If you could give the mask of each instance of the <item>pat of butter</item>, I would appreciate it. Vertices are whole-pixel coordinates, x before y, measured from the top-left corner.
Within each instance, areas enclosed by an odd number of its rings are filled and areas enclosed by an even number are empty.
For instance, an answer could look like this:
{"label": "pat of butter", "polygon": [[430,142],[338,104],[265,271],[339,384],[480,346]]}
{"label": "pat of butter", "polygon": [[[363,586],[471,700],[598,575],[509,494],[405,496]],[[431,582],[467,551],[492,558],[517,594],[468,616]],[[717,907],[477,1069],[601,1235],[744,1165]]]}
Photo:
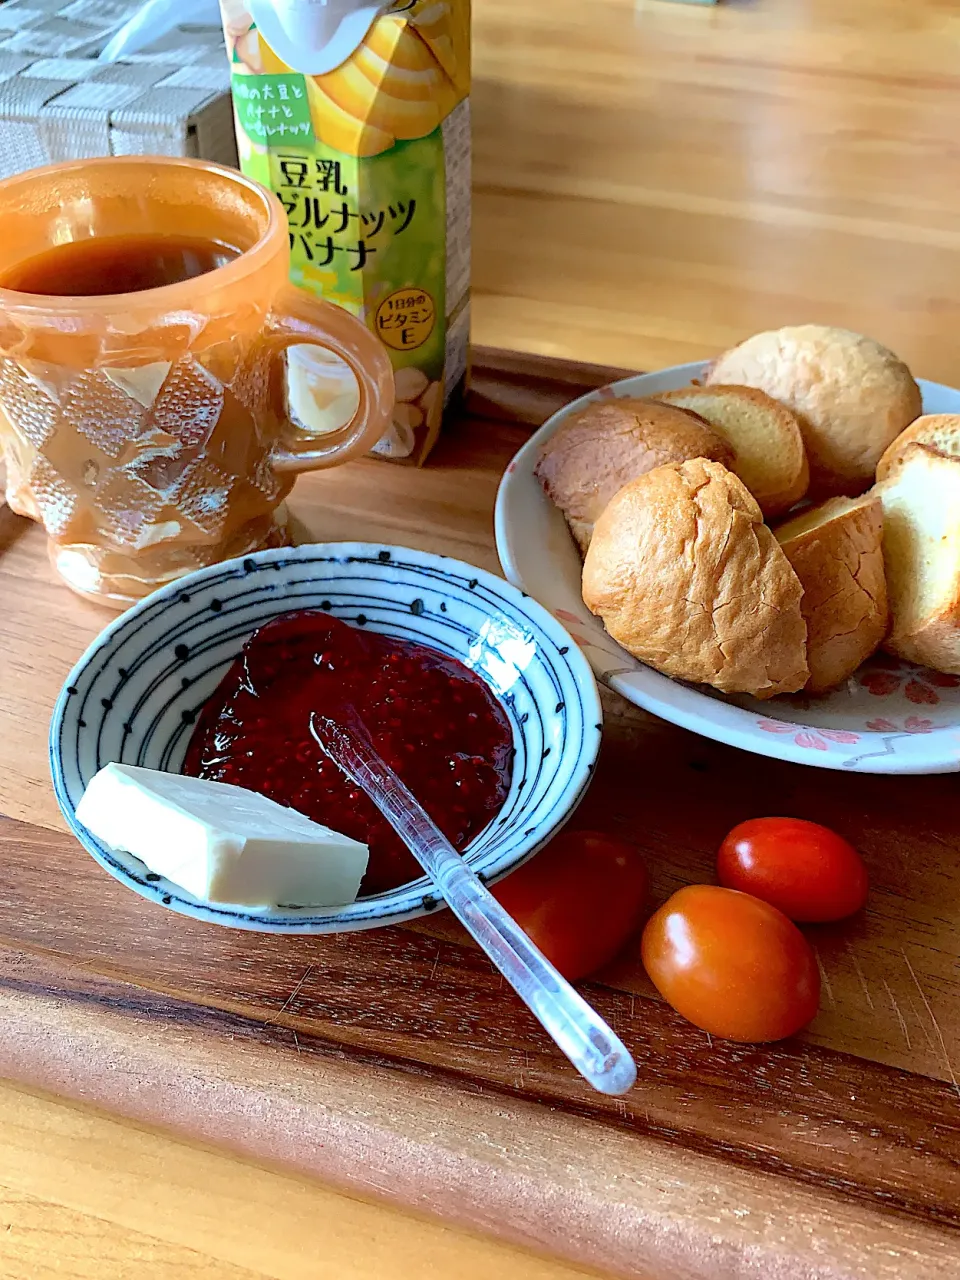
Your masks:
{"label": "pat of butter", "polygon": [[272,800],[238,786],[112,762],[99,771],[89,783],[77,807],[76,818],[107,846],[133,854],[151,871],[179,885],[200,900],[249,906],[339,906],[355,901],[368,859],[368,846],[333,831]]}

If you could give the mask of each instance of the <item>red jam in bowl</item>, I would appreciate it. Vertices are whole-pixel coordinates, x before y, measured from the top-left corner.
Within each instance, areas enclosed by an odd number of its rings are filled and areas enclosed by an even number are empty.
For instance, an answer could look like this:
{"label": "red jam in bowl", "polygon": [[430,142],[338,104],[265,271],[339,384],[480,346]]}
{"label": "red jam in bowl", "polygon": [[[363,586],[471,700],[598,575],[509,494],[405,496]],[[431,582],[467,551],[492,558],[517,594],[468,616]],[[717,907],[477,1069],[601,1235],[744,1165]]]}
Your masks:
{"label": "red jam in bowl", "polygon": [[484,681],[458,661],[428,647],[352,627],[320,611],[302,611],[279,618],[257,630],[203,709],[189,746],[183,772],[200,777],[236,784],[265,795],[370,846],[370,858],[362,889],[365,895],[391,889],[422,874],[417,863],[370,800],[323,753],[309,733],[310,712],[319,711],[336,718],[339,709],[352,704],[385,760],[390,764],[457,849],[463,849],[502,807],[510,782],[513,736],[505,713]]}

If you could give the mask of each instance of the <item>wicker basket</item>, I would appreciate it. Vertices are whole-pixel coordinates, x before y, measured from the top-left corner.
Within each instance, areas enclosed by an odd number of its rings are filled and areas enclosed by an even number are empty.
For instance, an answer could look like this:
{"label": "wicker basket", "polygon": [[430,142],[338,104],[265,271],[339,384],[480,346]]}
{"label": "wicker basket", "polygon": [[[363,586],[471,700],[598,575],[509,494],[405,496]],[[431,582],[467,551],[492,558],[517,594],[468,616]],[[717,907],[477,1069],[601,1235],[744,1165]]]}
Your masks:
{"label": "wicker basket", "polygon": [[117,29],[141,6],[139,0],[8,0],[0,5],[0,177],[56,161],[109,154],[157,154],[195,156],[234,165],[238,164],[230,98],[229,71],[220,27],[181,27],[136,54],[114,64],[99,64],[97,55]]}

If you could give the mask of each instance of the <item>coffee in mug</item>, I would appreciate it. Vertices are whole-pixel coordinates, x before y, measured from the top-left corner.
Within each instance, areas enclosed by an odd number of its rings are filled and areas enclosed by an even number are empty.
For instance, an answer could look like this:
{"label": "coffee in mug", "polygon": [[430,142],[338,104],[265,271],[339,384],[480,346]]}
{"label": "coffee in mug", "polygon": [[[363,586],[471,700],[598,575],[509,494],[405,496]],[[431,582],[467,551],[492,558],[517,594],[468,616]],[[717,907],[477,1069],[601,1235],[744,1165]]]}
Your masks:
{"label": "coffee in mug", "polygon": [[[286,540],[282,505],[298,472],[337,464],[367,452],[389,425],[393,401],[392,370],[380,342],[352,315],[289,284],[287,217],[275,196],[237,172],[199,161],[154,157],[90,159],[28,172],[0,182],[0,442],[7,464],[7,500],[13,510],[41,522],[49,535],[51,559],[66,584],[86,596],[121,607],[193,569]],[[314,435],[291,423],[286,404],[286,350],[313,345],[346,362],[357,382],[359,405],[348,424]]]}

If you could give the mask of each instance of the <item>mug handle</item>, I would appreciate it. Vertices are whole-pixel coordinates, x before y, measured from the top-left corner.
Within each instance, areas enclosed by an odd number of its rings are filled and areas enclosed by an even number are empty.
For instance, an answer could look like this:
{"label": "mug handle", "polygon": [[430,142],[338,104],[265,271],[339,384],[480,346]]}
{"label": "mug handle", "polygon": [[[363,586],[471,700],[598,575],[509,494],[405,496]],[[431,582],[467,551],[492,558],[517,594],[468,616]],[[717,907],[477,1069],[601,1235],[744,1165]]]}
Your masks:
{"label": "mug handle", "polygon": [[320,346],[341,358],[350,367],[359,387],[359,406],[351,422],[324,434],[310,437],[298,432],[284,412],[285,424],[271,461],[276,472],[300,472],[330,467],[365,454],[379,441],[391,422],[395,398],[393,368],[384,347],[363,323],[346,311],[295,286],[287,284],[277,298],[268,317],[263,338],[278,381],[285,371],[282,357],[288,347],[303,344]]}

